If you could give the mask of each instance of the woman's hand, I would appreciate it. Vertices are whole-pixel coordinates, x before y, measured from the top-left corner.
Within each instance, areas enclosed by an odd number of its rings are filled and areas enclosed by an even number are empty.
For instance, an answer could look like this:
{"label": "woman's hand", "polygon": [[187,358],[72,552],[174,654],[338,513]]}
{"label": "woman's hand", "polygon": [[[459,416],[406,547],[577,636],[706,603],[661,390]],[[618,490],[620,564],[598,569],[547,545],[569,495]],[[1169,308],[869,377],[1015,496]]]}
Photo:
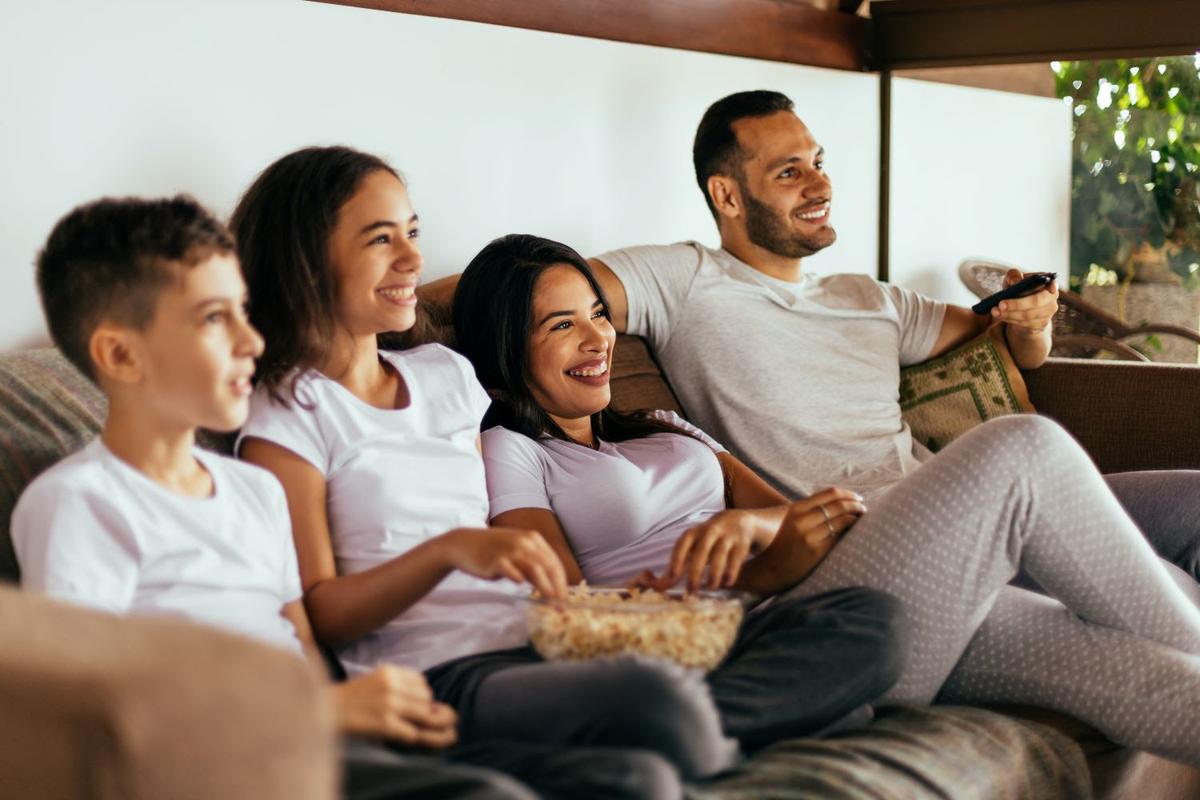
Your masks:
{"label": "woman's hand", "polygon": [[442,749],[455,743],[457,716],[451,707],[435,701],[423,674],[386,664],[370,672],[332,686],[340,728],[343,733],[390,739],[415,747]]}
{"label": "woman's hand", "polygon": [[771,544],[744,566],[735,588],[761,595],[774,594],[785,590],[804,579],[826,556],[845,532],[850,529],[866,509],[860,497],[847,490],[833,488],[824,490],[790,504]]}
{"label": "woman's hand", "polygon": [[568,588],[562,563],[544,538],[535,530],[500,527],[482,529],[457,529],[443,535],[452,565],[457,569],[486,580],[506,578],[517,583],[530,583],[543,596],[553,598],[564,597]]}
{"label": "woman's hand", "polygon": [[852,491],[835,487],[826,489],[791,503],[780,527],[780,533],[801,537],[814,546],[828,540],[830,549],[837,538],[850,529],[866,509],[861,496]]}
{"label": "woman's hand", "polygon": [[736,582],[744,561],[762,545],[762,527],[754,512],[734,509],[718,513],[702,524],[688,530],[677,540],[666,571],[659,577],[647,571],[635,580],[635,584],[661,590],[669,589],[686,576],[688,592],[702,588],[714,589],[731,586]]}

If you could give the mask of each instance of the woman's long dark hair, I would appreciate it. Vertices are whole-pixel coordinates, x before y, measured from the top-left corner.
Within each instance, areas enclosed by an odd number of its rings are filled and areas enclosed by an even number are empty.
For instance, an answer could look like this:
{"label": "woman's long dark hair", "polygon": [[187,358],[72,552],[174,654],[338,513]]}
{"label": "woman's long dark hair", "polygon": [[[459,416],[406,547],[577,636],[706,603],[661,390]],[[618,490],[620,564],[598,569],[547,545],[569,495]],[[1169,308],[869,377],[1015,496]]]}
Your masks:
{"label": "woman's long dark hair", "polygon": [[[336,277],[328,256],[330,236],[341,209],[370,174],[384,170],[403,182],[402,176],[383,159],[345,147],[307,147],[284,156],[266,168],[242,196],[230,221],[250,297],[249,318],[265,339],[265,350],[257,362],[255,381],[265,385],[273,398],[281,399],[280,386],[290,372],[318,366],[325,360],[336,329]],[[426,327],[423,314],[418,314],[417,324],[408,332],[379,335],[380,347],[396,349],[424,338]]]}
{"label": "woman's long dark hair", "polygon": [[[513,234],[492,241],[471,260],[457,285],[452,308],[456,347],[473,363],[479,380],[494,400],[484,419],[484,428],[497,424],[536,439],[547,436],[572,442],[534,398],[526,381],[530,337],[533,325],[532,301],[537,281],[551,266],[569,265],[583,274],[608,314],[607,300],[585,260],[573,249],[558,242],[526,234]],[[591,416],[593,434],[600,440],[618,442],[659,433],[683,433],[678,428],[649,416],[647,411],[620,413],[609,406]]]}

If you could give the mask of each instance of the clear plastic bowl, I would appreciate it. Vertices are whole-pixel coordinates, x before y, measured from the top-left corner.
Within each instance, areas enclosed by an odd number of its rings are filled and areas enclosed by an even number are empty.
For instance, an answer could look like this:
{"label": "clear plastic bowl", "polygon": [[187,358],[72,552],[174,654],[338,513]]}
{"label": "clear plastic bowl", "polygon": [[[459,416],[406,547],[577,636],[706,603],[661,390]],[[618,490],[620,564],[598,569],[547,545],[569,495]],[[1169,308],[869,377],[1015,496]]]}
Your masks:
{"label": "clear plastic bowl", "polygon": [[718,665],[732,645],[744,613],[743,596],[732,592],[701,592],[686,594],[681,591],[661,592],[615,588],[574,587],[567,599],[530,598],[525,615],[530,639],[540,655],[547,660],[582,660],[628,654],[638,654],[671,660],[685,667],[708,671]]}

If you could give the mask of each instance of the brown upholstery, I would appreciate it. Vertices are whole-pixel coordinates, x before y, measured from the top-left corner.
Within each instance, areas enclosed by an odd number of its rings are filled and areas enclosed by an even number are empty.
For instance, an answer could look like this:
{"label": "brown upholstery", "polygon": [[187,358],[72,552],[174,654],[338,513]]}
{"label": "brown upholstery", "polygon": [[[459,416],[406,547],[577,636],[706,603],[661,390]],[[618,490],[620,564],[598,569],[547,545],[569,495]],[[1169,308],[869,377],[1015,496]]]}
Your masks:
{"label": "brown upholstery", "polygon": [[1023,372],[1030,398],[1037,411],[1060,422],[1084,445],[1102,472],[1159,469],[1200,469],[1200,429],[1196,417],[1200,404],[1200,366],[1051,358],[1040,369]]}
{"label": "brown upholstery", "polygon": [[285,800],[327,800],[335,796],[337,777],[331,723],[317,675],[305,661],[279,649],[175,620],[123,618],[81,610],[0,584],[0,797],[108,800],[163,800],[167,798]]}
{"label": "brown upholstery", "polygon": [[[1023,372],[1031,402],[1038,412],[1058,420],[1085,446],[1103,472],[1167,468],[1200,468],[1200,428],[1194,418],[1200,407],[1200,366],[1062,359],[1051,358],[1040,369]],[[1105,800],[1181,800],[1200,797],[1200,770],[1146,754],[1115,747],[1082,723],[1051,712],[1024,709],[1013,714],[1046,724],[1066,733],[1084,747],[1098,798]],[[641,339],[624,335],[618,339],[612,379],[613,403],[622,408],[656,407],[668,401],[678,410],[674,395]]]}

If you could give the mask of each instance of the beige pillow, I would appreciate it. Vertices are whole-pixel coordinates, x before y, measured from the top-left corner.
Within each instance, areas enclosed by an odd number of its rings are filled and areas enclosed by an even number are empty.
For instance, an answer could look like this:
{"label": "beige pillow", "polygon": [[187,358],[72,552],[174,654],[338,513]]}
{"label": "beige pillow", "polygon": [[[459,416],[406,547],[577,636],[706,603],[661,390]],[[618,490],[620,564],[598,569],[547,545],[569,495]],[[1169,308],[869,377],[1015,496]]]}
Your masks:
{"label": "beige pillow", "polygon": [[935,453],[963,433],[982,422],[1003,415],[1034,412],[1023,379],[1008,350],[1001,325],[993,325],[987,332],[946,354],[902,370],[899,395],[903,419],[909,424],[915,439]]}

